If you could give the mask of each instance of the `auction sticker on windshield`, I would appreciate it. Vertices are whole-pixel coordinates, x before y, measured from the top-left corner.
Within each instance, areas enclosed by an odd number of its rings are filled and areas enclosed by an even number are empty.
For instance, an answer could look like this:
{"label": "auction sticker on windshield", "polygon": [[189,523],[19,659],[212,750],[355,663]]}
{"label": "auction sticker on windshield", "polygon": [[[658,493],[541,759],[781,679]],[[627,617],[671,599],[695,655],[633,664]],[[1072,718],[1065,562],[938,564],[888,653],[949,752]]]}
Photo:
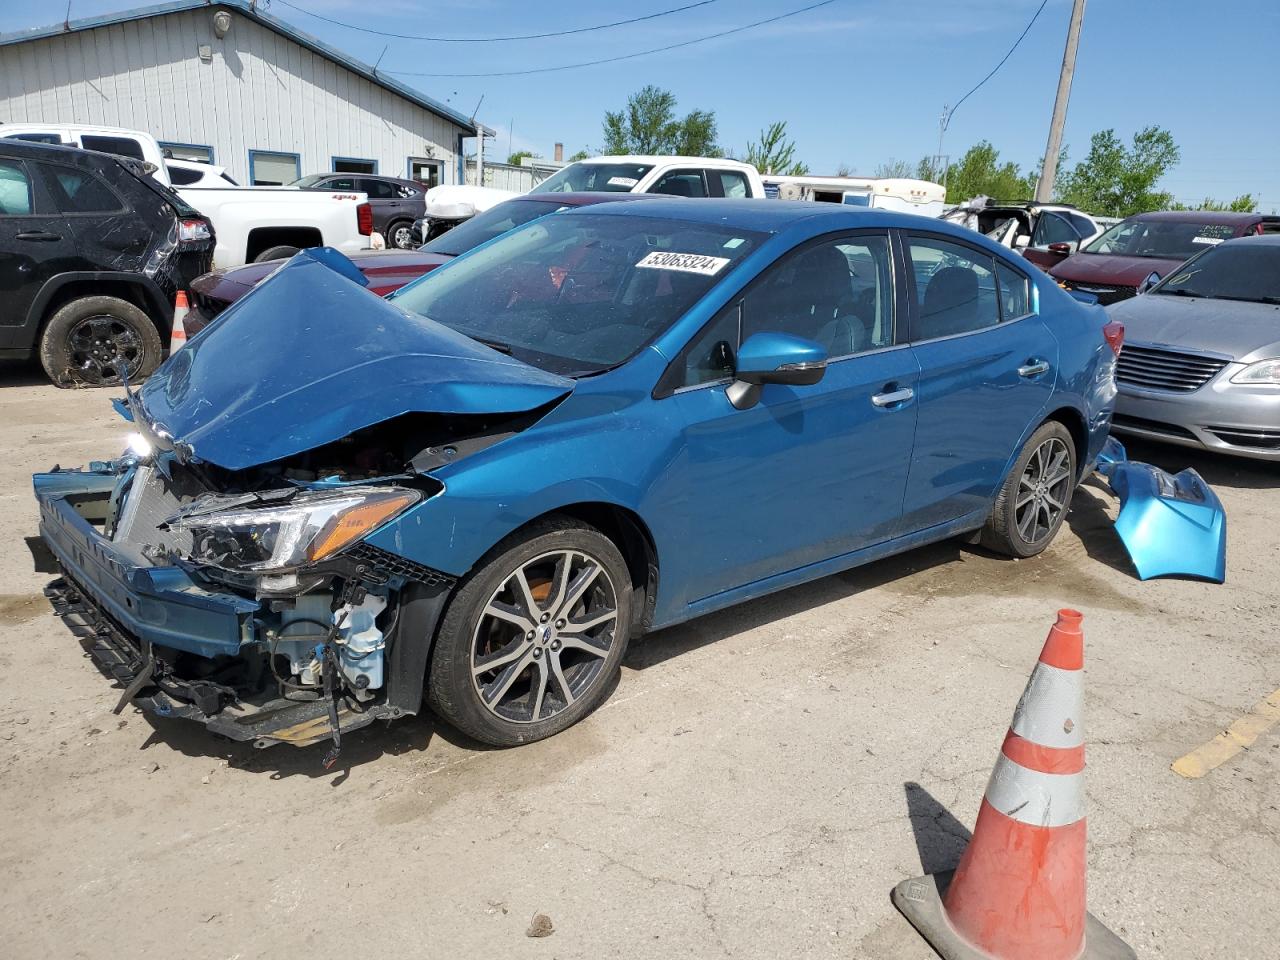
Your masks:
{"label": "auction sticker on windshield", "polygon": [[617,186],[631,188],[636,186],[639,182],[637,179],[623,176],[615,176],[610,178],[607,182],[609,186]]}
{"label": "auction sticker on windshield", "polygon": [[716,274],[731,261],[727,258],[684,253],[666,252],[652,252],[635,265],[640,268],[663,269],[711,276]]}

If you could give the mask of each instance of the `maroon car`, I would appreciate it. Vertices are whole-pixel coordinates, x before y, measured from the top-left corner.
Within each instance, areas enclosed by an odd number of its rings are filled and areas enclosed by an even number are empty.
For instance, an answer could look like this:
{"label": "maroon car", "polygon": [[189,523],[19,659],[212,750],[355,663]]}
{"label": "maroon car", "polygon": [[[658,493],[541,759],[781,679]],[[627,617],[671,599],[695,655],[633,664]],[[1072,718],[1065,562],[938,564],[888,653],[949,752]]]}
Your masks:
{"label": "maroon car", "polygon": [[[497,205],[477,215],[414,251],[367,251],[349,256],[353,263],[369,279],[369,289],[381,296],[387,295],[456,257],[518,226],[560,209],[604,202],[627,202],[654,198],[658,195],[609,192],[565,192],[521,196]],[[207,273],[195,279],[191,285],[191,308],[184,322],[185,331],[190,338],[228,306],[246,294],[258,283],[274,272],[284,262],[278,260],[250,264]]]}
{"label": "maroon car", "polygon": [[1208,247],[1236,237],[1280,231],[1280,217],[1249,213],[1194,211],[1167,211],[1134,215],[1111,227],[1078,252],[1054,266],[1048,271],[1063,287],[1093,294],[1103,306],[1134,296],[1150,276],[1163,277],[1190,257]]}

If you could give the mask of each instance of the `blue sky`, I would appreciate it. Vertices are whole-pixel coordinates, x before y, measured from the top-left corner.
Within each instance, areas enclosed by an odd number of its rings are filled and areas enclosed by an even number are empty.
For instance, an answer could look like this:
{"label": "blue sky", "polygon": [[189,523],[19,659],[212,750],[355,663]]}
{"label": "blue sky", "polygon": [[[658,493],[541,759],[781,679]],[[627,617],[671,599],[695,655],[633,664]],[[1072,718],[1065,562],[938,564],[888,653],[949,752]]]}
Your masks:
{"label": "blue sky", "polygon": [[[785,118],[800,155],[818,173],[843,164],[866,174],[888,159],[914,160],[937,151],[937,116],[993,67],[1021,31],[1041,0],[838,0],[819,10],[722,39],[620,63],[523,77],[401,79],[469,114],[482,101],[477,117],[499,132],[495,152],[526,148],[549,156],[554,140],[564,141],[567,153],[601,143],[601,116],[647,82],[673,90],[682,109],[714,109],[723,146],[740,153],[768,122]],[[1280,38],[1280,4],[1273,0],[1236,0],[1211,4],[1196,0],[1089,0],[1065,138],[1072,160],[1084,158],[1091,133],[1112,126],[1125,138],[1148,123],[1170,128],[1182,150],[1182,161],[1163,184],[1182,201],[1252,192],[1266,212],[1280,209],[1280,113],[1272,55]],[[271,13],[371,63],[382,56],[381,69],[451,74],[551,66],[626,54],[717,32],[807,5],[811,0],[719,0],[698,9],[638,24],[562,38],[504,43],[450,44],[380,38],[327,24],[278,2],[263,4]],[[1071,0],[1050,0],[1036,24],[1001,72],[958,110],[947,134],[943,151],[956,155],[979,139],[991,139],[1004,157],[1030,168],[1043,152]],[[400,33],[481,36],[565,29],[664,10],[690,0],[630,0],[626,3],[571,0],[542,4],[497,0],[290,0],[297,7],[366,27]],[[5,31],[61,20],[62,1],[0,0]],[[121,0],[72,0],[72,18],[122,9]]]}

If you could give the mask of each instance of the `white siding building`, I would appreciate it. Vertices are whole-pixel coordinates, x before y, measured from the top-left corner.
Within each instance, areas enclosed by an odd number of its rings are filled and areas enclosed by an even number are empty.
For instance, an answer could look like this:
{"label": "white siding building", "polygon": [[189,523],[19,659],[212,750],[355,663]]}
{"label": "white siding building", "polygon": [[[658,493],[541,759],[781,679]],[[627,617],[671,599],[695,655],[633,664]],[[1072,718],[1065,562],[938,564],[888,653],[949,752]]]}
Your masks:
{"label": "white siding building", "polygon": [[175,157],[216,162],[241,184],[287,182],[301,175],[338,170],[408,177],[432,184],[463,182],[463,139],[476,136],[478,125],[464,115],[355,60],[243,0],[175,0],[169,3],[22,32],[0,35],[0,137],[5,122],[97,124],[150,131]]}

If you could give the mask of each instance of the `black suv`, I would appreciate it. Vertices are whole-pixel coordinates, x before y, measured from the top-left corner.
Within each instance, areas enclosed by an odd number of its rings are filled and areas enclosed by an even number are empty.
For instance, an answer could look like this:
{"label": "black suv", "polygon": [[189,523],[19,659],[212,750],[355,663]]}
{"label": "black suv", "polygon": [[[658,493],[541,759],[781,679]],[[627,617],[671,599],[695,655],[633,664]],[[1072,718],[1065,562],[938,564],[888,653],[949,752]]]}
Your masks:
{"label": "black suv", "polygon": [[382,234],[389,249],[417,249],[422,241],[413,239],[411,231],[414,221],[425,215],[425,186],[414,181],[386,176],[344,173],[312,174],[302,178],[289,185],[305,189],[362,192],[366,194],[372,211],[374,230]]}
{"label": "black suv", "polygon": [[37,354],[46,372],[57,385],[111,385],[146,378],[162,360],[172,325],[176,293],[211,267],[215,239],[210,222],[171,190],[151,179],[142,163],[102,153],[12,140],[0,140],[0,359],[25,359]]}

